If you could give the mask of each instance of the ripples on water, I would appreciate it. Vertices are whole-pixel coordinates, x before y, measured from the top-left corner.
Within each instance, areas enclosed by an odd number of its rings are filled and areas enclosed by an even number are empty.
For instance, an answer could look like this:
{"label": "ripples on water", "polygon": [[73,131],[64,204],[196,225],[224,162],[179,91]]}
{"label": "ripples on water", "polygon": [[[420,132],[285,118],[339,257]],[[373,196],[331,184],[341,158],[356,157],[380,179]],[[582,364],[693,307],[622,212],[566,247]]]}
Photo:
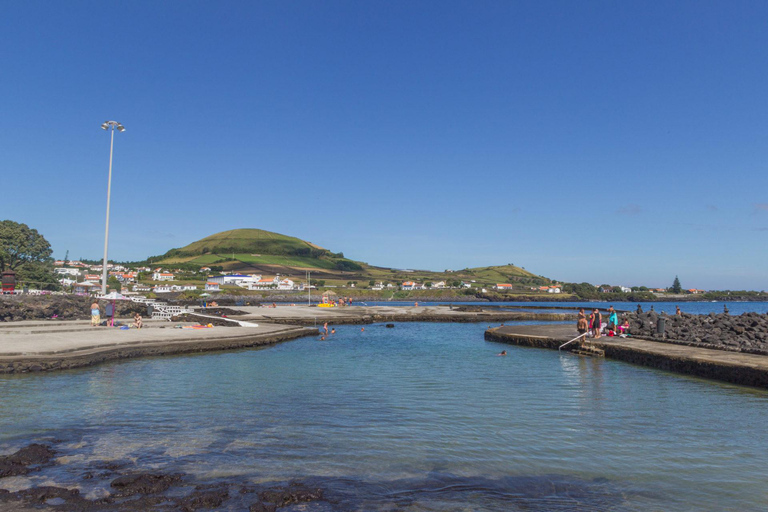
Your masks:
{"label": "ripples on water", "polygon": [[[265,349],[190,356],[134,360],[56,374],[0,377],[0,454],[35,440],[58,440],[59,464],[37,476],[0,480],[0,487],[15,488],[45,482],[80,486],[93,497],[104,494],[109,480],[81,481],[82,474],[105,461],[119,461],[131,467],[185,473],[202,482],[230,481],[263,484],[294,479],[316,483],[336,502],[302,505],[305,510],[763,510],[766,503],[768,393],[671,374],[612,361],[588,359],[552,351],[511,347],[483,341],[484,324],[398,324],[396,328],[340,326],[329,342],[308,338]],[[239,510],[245,502],[231,502],[231,510]],[[506,348],[508,357],[494,356]]]}

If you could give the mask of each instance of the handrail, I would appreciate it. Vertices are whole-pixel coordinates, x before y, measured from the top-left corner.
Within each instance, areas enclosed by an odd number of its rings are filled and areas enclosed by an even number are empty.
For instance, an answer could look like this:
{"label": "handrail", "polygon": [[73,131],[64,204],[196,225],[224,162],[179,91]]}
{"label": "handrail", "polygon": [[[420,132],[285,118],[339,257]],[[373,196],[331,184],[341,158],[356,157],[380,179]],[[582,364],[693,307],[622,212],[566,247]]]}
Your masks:
{"label": "handrail", "polygon": [[560,350],[564,347],[572,343],[580,338],[585,337],[587,333],[582,333],[584,334],[581,334],[575,338],[569,341],[558,347],[558,350]]}

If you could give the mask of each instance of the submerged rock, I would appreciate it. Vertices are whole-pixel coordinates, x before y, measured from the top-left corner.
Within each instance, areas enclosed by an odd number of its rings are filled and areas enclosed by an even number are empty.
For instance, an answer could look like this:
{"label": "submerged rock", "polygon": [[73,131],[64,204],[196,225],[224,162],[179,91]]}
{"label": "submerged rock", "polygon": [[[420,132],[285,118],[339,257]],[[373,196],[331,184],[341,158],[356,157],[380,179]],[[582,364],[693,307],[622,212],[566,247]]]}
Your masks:
{"label": "submerged rock", "polygon": [[315,501],[323,499],[323,490],[319,488],[310,488],[300,484],[292,483],[287,487],[279,487],[266,490],[259,493],[259,497],[263,502],[272,503],[280,507],[303,502]]}
{"label": "submerged rock", "polygon": [[115,490],[115,495],[121,497],[139,494],[153,494],[163,492],[170,488],[173,484],[179,482],[183,475],[181,474],[167,474],[138,473],[140,474],[128,475],[119,477],[113,480],[110,485]]}
{"label": "submerged rock", "polygon": [[47,463],[52,459],[56,452],[48,446],[34,443],[10,455],[4,456],[0,456],[0,478],[9,476],[24,475],[28,474],[33,469],[29,466],[38,466]]}

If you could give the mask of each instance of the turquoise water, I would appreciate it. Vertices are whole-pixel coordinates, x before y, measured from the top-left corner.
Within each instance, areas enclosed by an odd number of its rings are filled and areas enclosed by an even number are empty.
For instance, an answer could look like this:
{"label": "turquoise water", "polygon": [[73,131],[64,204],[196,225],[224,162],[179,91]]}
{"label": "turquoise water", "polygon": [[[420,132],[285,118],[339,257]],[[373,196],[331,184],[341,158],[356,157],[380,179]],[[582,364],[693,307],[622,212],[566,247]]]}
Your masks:
{"label": "turquoise water", "polygon": [[[483,341],[484,324],[414,324],[381,325],[339,326],[330,341],[307,338],[265,349],[192,356],[142,359],[106,364],[95,368],[44,375],[0,376],[0,454],[34,441],[53,442],[60,453],[57,465],[29,478],[0,479],[0,489],[35,484],[79,485],[91,497],[102,496],[110,482],[97,478],[83,482],[81,475],[101,461],[126,461],[131,467],[183,473],[204,484],[224,480],[261,484],[295,479],[323,486],[334,503],[305,504],[294,510],[405,510],[409,511],[500,510],[720,511],[725,510],[765,510],[768,503],[768,392],[686,377],[608,360],[588,359],[553,351],[514,347]],[[235,497],[228,510],[244,509]],[[495,356],[504,348],[508,357]]]}

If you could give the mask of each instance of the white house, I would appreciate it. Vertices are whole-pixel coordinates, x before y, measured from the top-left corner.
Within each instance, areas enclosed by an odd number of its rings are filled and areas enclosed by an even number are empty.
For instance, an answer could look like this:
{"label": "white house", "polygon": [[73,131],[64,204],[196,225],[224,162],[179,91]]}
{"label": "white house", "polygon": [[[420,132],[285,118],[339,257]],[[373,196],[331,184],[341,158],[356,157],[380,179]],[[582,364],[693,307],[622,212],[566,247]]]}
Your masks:
{"label": "white house", "polygon": [[132,287],[134,292],[145,293],[151,291],[151,287],[147,285],[137,283]]}
{"label": "white house", "polygon": [[169,273],[157,272],[157,271],[153,273],[152,281],[170,281],[174,280],[174,275],[173,273]]}
{"label": "white house", "polygon": [[502,283],[500,284],[496,284],[494,288],[499,291],[511,291],[513,287],[512,286],[511,284]]}
{"label": "white house", "polygon": [[375,290],[380,290],[384,289],[384,283],[382,282],[378,282],[380,283],[377,283],[370,289]]}
{"label": "white house", "polygon": [[253,285],[250,289],[260,290],[264,290],[274,288],[278,286],[279,282],[279,278],[276,277],[272,279],[261,279]]}
{"label": "white house", "polygon": [[277,288],[279,290],[290,290],[294,289],[294,283],[292,280],[288,279],[284,279],[280,281],[279,282]]}
{"label": "white house", "polygon": [[172,285],[161,284],[160,285],[156,285],[153,289],[154,294],[155,293],[170,293],[172,290]]}
{"label": "white house", "polygon": [[419,285],[416,283],[412,281],[407,281],[402,283],[401,288],[403,290],[413,290],[418,289]]}
{"label": "white house", "polygon": [[90,282],[95,283],[100,282],[101,278],[102,277],[97,274],[86,274],[84,280]]}
{"label": "white house", "polygon": [[462,281],[461,283],[461,287],[464,288],[471,288],[471,283]]}
{"label": "white house", "polygon": [[175,292],[179,292],[196,290],[197,286],[189,284],[185,285],[172,285],[171,287],[171,291]]}
{"label": "white house", "polygon": [[562,292],[561,291],[560,287],[554,286],[552,286],[548,288],[547,292],[550,293],[554,293],[558,294]]}
{"label": "white house", "polygon": [[620,286],[621,291],[624,293],[631,293],[631,288],[623,286]]}
{"label": "white house", "polygon": [[248,287],[247,284],[256,283],[261,279],[261,275],[232,274],[227,275],[224,275],[209,277],[207,281],[219,283],[221,285],[236,285],[244,287]]}
{"label": "white house", "polygon": [[62,278],[58,281],[64,286],[70,286],[76,283],[76,281],[72,279],[68,278]]}
{"label": "white house", "polygon": [[209,282],[211,281],[205,283],[205,291],[208,292],[218,292],[220,291],[220,287],[219,283],[215,282]]}
{"label": "white house", "polygon": [[53,270],[56,274],[67,275],[75,276],[79,275],[79,269],[73,268],[57,268]]}
{"label": "white house", "polygon": [[446,282],[444,281],[438,281],[440,282],[433,283],[432,288],[435,289],[442,289],[446,288]]}

